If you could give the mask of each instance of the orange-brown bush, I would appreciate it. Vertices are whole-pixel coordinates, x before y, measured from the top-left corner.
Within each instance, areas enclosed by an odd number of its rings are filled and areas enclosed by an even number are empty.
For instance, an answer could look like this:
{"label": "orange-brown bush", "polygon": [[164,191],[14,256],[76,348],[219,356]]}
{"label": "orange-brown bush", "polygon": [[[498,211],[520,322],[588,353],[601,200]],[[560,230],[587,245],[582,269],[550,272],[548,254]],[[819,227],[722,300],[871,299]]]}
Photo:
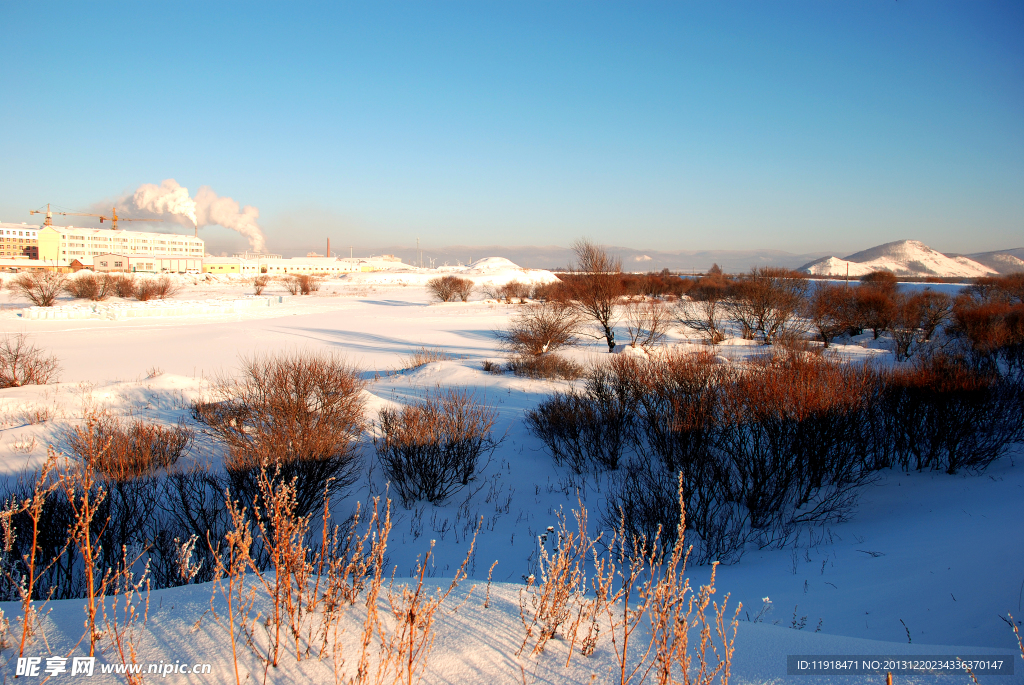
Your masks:
{"label": "orange-brown bush", "polygon": [[883,270],[873,271],[861,277],[860,281],[862,285],[881,292],[891,297],[896,293],[898,280],[895,274],[889,271]]}
{"label": "orange-brown bush", "polygon": [[511,304],[514,299],[518,299],[520,303],[524,303],[526,298],[530,296],[532,288],[529,284],[513,280],[494,288],[494,296],[498,299],[502,300],[507,304]]}
{"label": "orange-brown bush", "polygon": [[109,273],[105,275],[109,290],[116,296],[123,298],[130,298],[134,296],[136,292],[136,281],[134,276],[128,274],[118,273]]}
{"label": "orange-brown bush", "polygon": [[845,333],[855,326],[857,321],[854,293],[848,288],[824,282],[816,284],[807,303],[806,314],[821,340],[826,349],[833,339]]}
{"label": "orange-brown bush", "polygon": [[450,275],[442,277],[438,277],[427,281],[427,289],[433,296],[443,302],[450,302],[458,298],[462,301],[466,302],[474,289],[474,285],[472,280]]}
{"label": "orange-brown bush", "polygon": [[67,293],[76,298],[97,301],[106,299],[111,293],[108,279],[104,276],[98,276],[90,271],[83,270],[68,279],[65,289]]}
{"label": "orange-brown bush", "polygon": [[630,299],[624,306],[627,331],[631,346],[644,348],[651,347],[663,341],[666,335],[670,320],[670,310],[661,300]]}
{"label": "orange-brown bush", "polygon": [[579,318],[575,310],[558,303],[542,303],[530,305],[517,309],[511,318],[507,330],[497,330],[495,334],[503,350],[514,356],[540,356],[577,343],[577,334],[580,324]]}
{"label": "orange-brown bush", "polygon": [[192,431],[181,425],[169,428],[136,419],[125,421],[108,414],[98,414],[88,417],[85,425],[73,428],[65,434],[64,441],[70,452],[80,460],[89,461],[91,468],[104,477],[114,481],[130,480],[152,475],[177,463],[189,450],[194,438]]}
{"label": "orange-brown bush", "polygon": [[378,415],[379,436],[374,437],[374,444],[380,464],[392,487],[407,507],[420,500],[441,505],[455,492],[467,485],[477,471],[480,458],[493,452],[502,441],[493,439],[492,432],[497,416],[494,410],[479,403],[466,391],[448,389],[428,393],[422,402],[398,409],[382,408]]}
{"label": "orange-brown bush", "polygon": [[363,429],[363,383],[356,368],[335,355],[318,353],[296,353],[274,356],[259,355],[243,360],[241,376],[237,379],[221,378],[215,384],[212,401],[193,405],[193,417],[205,425],[212,437],[228,449],[225,464],[233,491],[250,503],[259,491],[257,476],[261,468],[274,472],[277,479],[297,481],[298,512],[307,513],[319,504],[325,486],[330,494],[347,489],[357,479],[359,464],[356,442]]}
{"label": "orange-brown bush", "polygon": [[253,286],[254,294],[258,296],[261,295],[264,290],[269,283],[270,277],[264,274],[253,278]]}
{"label": "orange-brown bush", "polygon": [[45,385],[58,379],[60,371],[58,359],[53,355],[49,355],[31,343],[24,334],[4,334],[0,341],[0,389],[28,385]]}
{"label": "orange-brown bush", "polygon": [[140,279],[136,284],[134,293],[134,297],[140,301],[146,301],[154,299],[164,299],[174,295],[178,290],[178,286],[168,276],[161,276],[158,278],[152,278]]}
{"label": "orange-brown bush", "polygon": [[19,273],[10,283],[10,288],[18,295],[27,299],[35,306],[48,307],[53,305],[58,295],[65,290],[68,279],[66,274],[55,271],[46,271],[41,270]]}
{"label": "orange-brown bush", "polygon": [[1024,394],[1019,377],[979,371],[965,359],[937,355],[929,359],[916,361],[911,367],[895,369],[882,376],[881,403],[873,420],[875,449],[893,464],[897,464],[905,470],[940,469],[952,474],[963,468],[982,470],[1005,453],[1009,445],[1024,438]]}

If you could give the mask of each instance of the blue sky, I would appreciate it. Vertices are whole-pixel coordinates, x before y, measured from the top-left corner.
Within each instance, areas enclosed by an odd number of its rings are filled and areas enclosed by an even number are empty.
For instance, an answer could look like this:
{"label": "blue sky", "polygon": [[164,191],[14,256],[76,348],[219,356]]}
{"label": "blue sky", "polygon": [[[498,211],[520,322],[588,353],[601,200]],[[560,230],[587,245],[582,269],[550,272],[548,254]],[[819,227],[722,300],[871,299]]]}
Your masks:
{"label": "blue sky", "polygon": [[[120,3],[0,2],[0,221],[30,221],[27,210],[51,202],[79,210],[171,177],[194,192],[203,185],[257,208],[271,250],[319,248],[327,236],[337,245],[450,244],[565,245],[582,235],[610,244],[652,249],[774,249],[847,253],[900,238],[917,238],[943,251],[967,252],[1024,246],[1024,2],[901,0],[850,2],[710,2]],[[213,246],[243,246],[222,229],[202,229]]]}

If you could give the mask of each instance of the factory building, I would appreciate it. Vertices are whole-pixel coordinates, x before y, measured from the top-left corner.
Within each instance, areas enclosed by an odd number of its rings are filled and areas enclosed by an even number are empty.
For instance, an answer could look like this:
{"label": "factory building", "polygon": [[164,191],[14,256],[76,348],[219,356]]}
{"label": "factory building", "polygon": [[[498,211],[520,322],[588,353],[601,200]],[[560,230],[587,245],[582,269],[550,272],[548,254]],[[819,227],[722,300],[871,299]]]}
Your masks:
{"label": "factory building", "polygon": [[77,259],[84,264],[83,258],[94,258],[100,255],[118,254],[123,255],[146,255],[175,258],[179,260],[202,260],[205,250],[205,242],[197,237],[177,234],[128,231],[107,229],[44,226],[34,230],[38,244],[38,260],[57,267],[70,267],[72,262]]}

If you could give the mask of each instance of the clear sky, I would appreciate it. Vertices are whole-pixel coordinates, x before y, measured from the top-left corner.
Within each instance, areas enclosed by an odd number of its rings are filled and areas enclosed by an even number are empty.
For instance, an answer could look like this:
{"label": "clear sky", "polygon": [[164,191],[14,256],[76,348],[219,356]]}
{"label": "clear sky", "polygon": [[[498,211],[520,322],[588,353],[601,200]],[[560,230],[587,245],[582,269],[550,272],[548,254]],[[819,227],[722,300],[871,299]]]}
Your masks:
{"label": "clear sky", "polygon": [[[338,245],[447,244],[565,245],[582,234],[608,244],[654,249],[773,249],[846,253],[902,238],[917,238],[942,251],[968,252],[1024,246],[1024,2],[922,0],[767,2],[425,2],[399,3],[201,2],[48,3],[0,1],[0,221],[31,221],[27,211],[49,202],[80,210],[171,177],[194,193],[201,185],[258,208],[270,250],[320,246],[328,235]],[[225,244],[226,231],[207,228],[200,235]]]}

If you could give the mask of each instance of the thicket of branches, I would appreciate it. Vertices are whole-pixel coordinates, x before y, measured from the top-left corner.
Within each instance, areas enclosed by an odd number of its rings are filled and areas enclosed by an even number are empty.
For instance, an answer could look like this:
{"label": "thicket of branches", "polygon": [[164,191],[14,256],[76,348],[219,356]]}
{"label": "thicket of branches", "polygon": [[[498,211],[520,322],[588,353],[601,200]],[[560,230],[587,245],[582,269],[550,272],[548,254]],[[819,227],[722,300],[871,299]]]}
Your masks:
{"label": "thicket of branches", "polygon": [[648,534],[671,523],[675,479],[683,477],[688,523],[699,542],[699,560],[735,558],[749,542],[767,546],[785,544],[802,525],[844,518],[854,505],[858,488],[880,468],[957,470],[983,469],[1024,436],[1024,394],[1020,376],[981,371],[966,358],[939,355],[893,371],[801,354],[765,357],[743,366],[723,363],[707,353],[694,355],[666,354],[650,361],[622,356],[591,372],[583,389],[553,394],[527,415],[529,429],[543,440],[555,460],[579,473],[599,473],[611,478],[606,524],[611,525],[624,510],[630,535]]}
{"label": "thicket of branches", "polygon": [[24,333],[14,334],[5,333],[0,340],[0,389],[28,385],[44,385],[57,380],[59,376],[59,360],[53,355],[47,353],[30,342]]}
{"label": "thicket of branches", "polygon": [[226,451],[224,462],[232,489],[245,503],[251,503],[258,493],[257,475],[262,469],[273,473],[276,480],[296,482],[296,495],[301,513],[312,512],[326,489],[329,495],[347,489],[357,478],[359,466],[356,442],[363,429],[363,384],[356,369],[342,358],[330,354],[297,353],[274,356],[259,355],[243,360],[239,377],[223,377],[216,382],[210,400],[193,404],[192,415]]}
{"label": "thicket of branches", "polygon": [[480,469],[480,459],[491,454],[500,443],[492,434],[497,415],[494,410],[480,403],[467,391],[449,389],[428,393],[422,401],[399,409],[383,408],[378,413],[379,436],[373,439],[379,461],[391,487],[407,507],[420,500],[440,505],[471,481]]}
{"label": "thicket of branches", "polygon": [[434,278],[427,282],[427,288],[430,293],[439,300],[443,302],[449,302],[453,301],[457,298],[463,302],[467,302],[475,287],[472,280],[451,275]]}

